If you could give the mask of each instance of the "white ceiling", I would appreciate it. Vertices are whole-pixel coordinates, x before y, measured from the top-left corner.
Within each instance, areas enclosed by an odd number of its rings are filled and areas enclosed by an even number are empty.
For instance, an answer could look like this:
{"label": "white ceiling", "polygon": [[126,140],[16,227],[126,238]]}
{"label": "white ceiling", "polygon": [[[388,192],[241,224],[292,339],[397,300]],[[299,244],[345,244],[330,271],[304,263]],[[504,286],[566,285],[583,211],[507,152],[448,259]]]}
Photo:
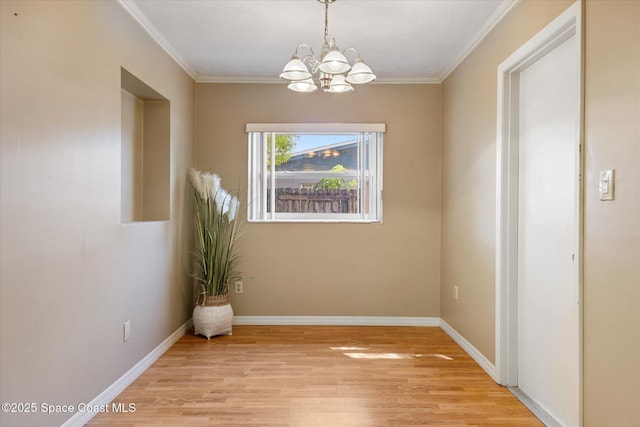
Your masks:
{"label": "white ceiling", "polygon": [[[324,5],[316,0],[119,0],[138,21],[191,76],[198,81],[237,82],[274,82],[298,44],[307,42],[318,55],[322,45],[324,29]],[[329,36],[334,37],[339,48],[355,47],[377,75],[380,82],[441,82],[518,0],[339,0],[329,5]]]}

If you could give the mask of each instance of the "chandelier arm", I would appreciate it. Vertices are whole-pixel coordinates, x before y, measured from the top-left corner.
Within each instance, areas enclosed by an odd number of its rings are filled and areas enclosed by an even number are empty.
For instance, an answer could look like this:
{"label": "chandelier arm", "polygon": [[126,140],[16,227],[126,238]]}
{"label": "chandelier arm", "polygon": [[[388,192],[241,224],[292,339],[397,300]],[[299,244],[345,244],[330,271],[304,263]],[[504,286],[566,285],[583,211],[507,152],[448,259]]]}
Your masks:
{"label": "chandelier arm", "polygon": [[349,51],[354,51],[356,56],[355,61],[360,60],[362,61],[362,59],[359,52],[356,48],[350,47],[346,48],[342,51],[342,53],[346,58],[346,53]]}
{"label": "chandelier arm", "polygon": [[[312,53],[310,54],[313,58],[315,55],[315,54],[312,48],[309,44],[305,43],[301,43],[296,47],[295,52],[299,57],[300,55],[300,49],[304,47],[305,47]],[[307,56],[309,56],[308,54]]]}
{"label": "chandelier arm", "polygon": [[311,73],[314,74],[316,73],[318,68],[319,62],[315,56],[311,54],[307,54],[309,55],[304,56],[301,60],[303,63],[308,62],[308,64],[311,68]]}
{"label": "chandelier arm", "polygon": [[[295,53],[299,58],[300,56],[303,63],[307,62],[311,68],[311,72],[315,74],[317,72],[318,66],[320,62],[315,55],[313,48],[309,44],[305,43],[300,43],[296,48]],[[306,54],[307,55],[301,57],[300,51],[302,47],[306,47],[310,53]]]}
{"label": "chandelier arm", "polygon": [[[329,4],[337,0],[316,0],[325,5],[324,28],[324,44],[318,58],[309,44],[305,43],[298,45],[290,61],[285,67],[280,77],[290,81],[288,88],[297,92],[315,92],[317,87],[313,80],[313,74],[318,73],[321,89],[326,92],[341,93],[353,91],[353,84],[362,84],[372,82],[376,77],[371,70],[363,61],[358,50],[352,47],[347,48],[341,51],[336,44],[334,38],[329,38],[328,21],[328,14]],[[345,54],[352,51],[356,57],[352,67]],[[303,48],[307,48],[309,53],[301,55]]]}

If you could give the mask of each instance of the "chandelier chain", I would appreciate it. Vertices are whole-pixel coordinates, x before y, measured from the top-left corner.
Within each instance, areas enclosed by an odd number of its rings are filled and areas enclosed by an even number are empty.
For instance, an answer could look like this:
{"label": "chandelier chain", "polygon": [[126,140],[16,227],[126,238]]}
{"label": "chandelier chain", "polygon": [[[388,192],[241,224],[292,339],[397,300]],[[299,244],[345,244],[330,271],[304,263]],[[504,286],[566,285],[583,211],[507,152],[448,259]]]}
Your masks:
{"label": "chandelier chain", "polygon": [[[365,84],[374,81],[376,77],[369,66],[364,63],[359,53],[355,48],[349,47],[343,51],[339,50],[333,38],[329,39],[328,20],[328,14],[329,4],[337,0],[316,0],[324,5],[324,42],[320,54],[317,58],[311,47],[306,43],[299,44],[290,60],[285,66],[279,77],[290,81],[288,88],[296,92],[311,93],[317,91],[318,87],[313,80],[313,74],[319,73],[320,87],[326,92],[337,93],[352,92],[353,88],[352,84]],[[352,65],[345,56],[346,51],[355,52],[356,57]],[[311,51],[309,55],[301,57],[300,51],[303,47]]]}
{"label": "chandelier chain", "polygon": [[325,18],[324,37],[324,42],[327,43],[328,43],[328,11],[329,1],[326,1],[324,2],[325,6]]}

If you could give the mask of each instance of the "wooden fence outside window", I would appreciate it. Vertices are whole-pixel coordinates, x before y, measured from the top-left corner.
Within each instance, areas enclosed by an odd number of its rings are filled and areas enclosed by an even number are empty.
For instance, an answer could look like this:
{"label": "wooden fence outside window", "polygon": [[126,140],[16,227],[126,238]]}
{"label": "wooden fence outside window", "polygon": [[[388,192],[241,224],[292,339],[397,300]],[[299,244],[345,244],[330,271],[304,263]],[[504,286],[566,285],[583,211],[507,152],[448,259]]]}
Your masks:
{"label": "wooden fence outside window", "polygon": [[[275,199],[276,207],[276,212],[287,213],[358,213],[359,203],[357,189],[339,189],[334,190],[318,189],[276,188],[276,195]],[[271,189],[267,189],[267,212],[271,211],[270,206],[271,200],[270,193]]]}

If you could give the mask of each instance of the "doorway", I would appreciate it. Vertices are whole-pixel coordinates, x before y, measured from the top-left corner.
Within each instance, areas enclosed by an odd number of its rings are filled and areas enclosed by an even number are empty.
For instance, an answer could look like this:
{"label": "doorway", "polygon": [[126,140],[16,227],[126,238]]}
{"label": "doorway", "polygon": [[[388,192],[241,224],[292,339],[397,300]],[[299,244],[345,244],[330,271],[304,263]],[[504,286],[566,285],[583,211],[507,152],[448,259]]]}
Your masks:
{"label": "doorway", "polygon": [[502,63],[499,68],[497,235],[496,278],[496,368],[500,383],[513,388],[516,395],[549,425],[581,426],[582,353],[581,328],[582,216],[581,169],[582,109],[581,4],[576,3]]}

